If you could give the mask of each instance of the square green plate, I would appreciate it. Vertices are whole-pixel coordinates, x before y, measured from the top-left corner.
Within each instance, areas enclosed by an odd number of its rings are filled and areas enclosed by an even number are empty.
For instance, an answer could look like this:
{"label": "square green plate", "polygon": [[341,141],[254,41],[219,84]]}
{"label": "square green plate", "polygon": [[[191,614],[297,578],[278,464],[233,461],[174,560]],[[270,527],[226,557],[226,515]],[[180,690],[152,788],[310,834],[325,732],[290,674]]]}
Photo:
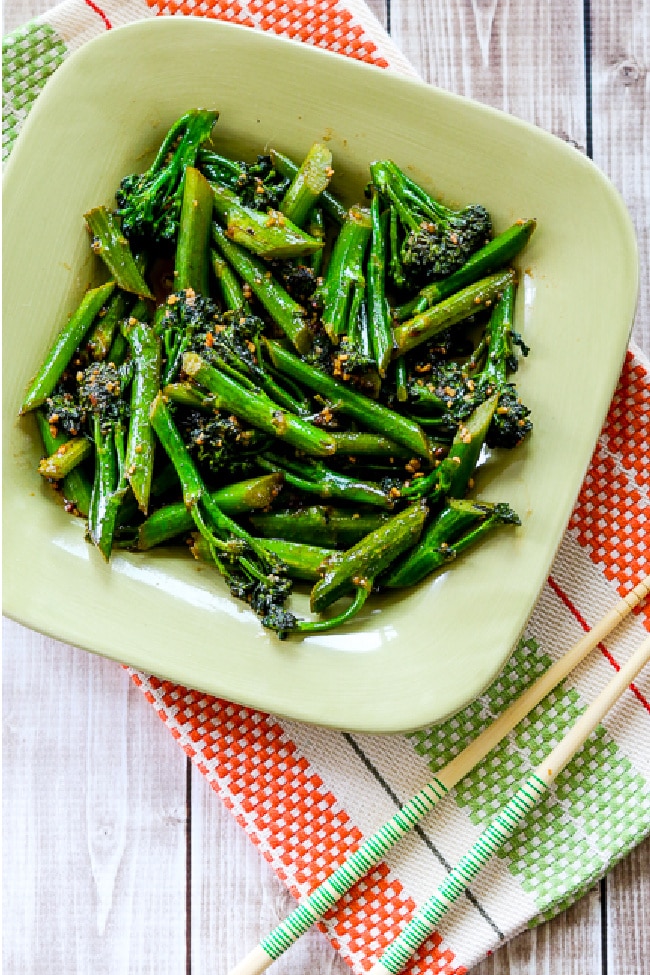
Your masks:
{"label": "square green plate", "polygon": [[[191,19],[161,18],[114,30],[84,46],[58,69],[32,110],[7,164],[4,185],[4,612],[13,619],[62,640],[184,684],[267,711],[333,727],[372,732],[399,732],[442,720],[478,696],[502,668],[530,614],[566,526],[618,376],[633,319],[637,289],[637,257],[633,229],[621,199],[603,175],[575,149],[514,118],[414,81],[320,50],[239,27]],[[94,204],[110,204],[121,176],[146,167],[170,123],[193,106],[219,109],[216,134],[220,151],[252,155],[271,145],[300,160],[314,140],[329,139],[337,173],[333,186],[349,203],[361,201],[369,160],[390,156],[434,192],[455,203],[482,201],[493,214],[498,231],[519,218],[536,217],[539,225],[524,256],[516,322],[532,350],[517,376],[523,400],[531,407],[536,428],[527,444],[502,458],[493,457],[478,479],[475,495],[511,503],[523,519],[521,528],[496,534],[460,564],[407,593],[371,598],[363,615],[338,632],[282,642],[263,629],[246,606],[232,599],[216,573],[173,551],[116,555],[107,566],[85,540],[82,522],[66,514],[36,473],[40,447],[32,417],[17,417],[21,396],[54,337],[96,273],[81,215]],[[306,597],[297,595],[296,609],[305,612]]]}

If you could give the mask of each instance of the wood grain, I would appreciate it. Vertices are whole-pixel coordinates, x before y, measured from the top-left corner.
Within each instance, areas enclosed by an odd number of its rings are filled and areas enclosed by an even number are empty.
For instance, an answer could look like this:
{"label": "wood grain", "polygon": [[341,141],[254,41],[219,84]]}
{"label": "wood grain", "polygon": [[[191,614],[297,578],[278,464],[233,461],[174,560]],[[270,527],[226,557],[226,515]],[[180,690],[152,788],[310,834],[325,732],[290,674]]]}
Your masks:
{"label": "wood grain", "polygon": [[[124,671],[110,663],[5,622],[3,659],[4,971],[9,975],[140,975],[205,975],[225,971],[288,911],[292,903],[285,889],[199,773],[188,769],[188,761]],[[650,225],[649,112],[650,0],[548,0],[544,3],[516,3],[511,0],[370,0],[369,7],[427,81],[517,114],[591,153],[620,190],[636,222],[643,275],[634,338],[650,353]],[[602,883],[560,916],[516,938],[474,969],[471,975],[650,975],[650,840],[627,856]],[[348,969],[321,934],[314,930],[273,966],[278,975],[343,975]],[[9,31],[52,6],[51,0],[6,0],[3,27]]]}
{"label": "wood grain", "polygon": [[592,0],[590,9],[591,59],[592,74],[593,158],[622,194],[634,222],[638,240],[642,282],[633,337],[646,350],[650,344],[650,288],[648,284],[648,270],[650,266],[650,169],[647,164],[650,153],[650,4],[636,0],[623,0],[617,4],[602,0]]}
{"label": "wood grain", "polygon": [[182,972],[185,964],[185,758],[120,666],[64,645],[6,621],[3,628],[4,666],[3,710],[4,912],[4,970],[8,973],[80,973],[137,975],[151,971],[152,946],[166,945],[155,963],[159,975]]}

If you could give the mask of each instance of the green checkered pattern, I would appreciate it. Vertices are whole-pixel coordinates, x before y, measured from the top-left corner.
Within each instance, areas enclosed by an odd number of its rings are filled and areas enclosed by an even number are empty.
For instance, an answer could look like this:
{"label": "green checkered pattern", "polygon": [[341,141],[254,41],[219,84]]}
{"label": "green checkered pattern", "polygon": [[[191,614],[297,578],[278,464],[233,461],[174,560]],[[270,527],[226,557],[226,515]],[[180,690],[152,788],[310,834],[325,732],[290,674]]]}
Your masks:
{"label": "green checkered pattern", "polygon": [[35,100],[47,81],[66,56],[66,46],[50,25],[34,21],[3,39],[3,114],[2,143],[3,161],[8,156],[21,126]]}
{"label": "green checkered pattern", "polygon": [[[541,801],[512,839],[506,842],[499,853],[524,890],[536,900],[540,914],[532,923],[551,917],[577,899],[613,864],[634,846],[640,834],[650,828],[650,791],[646,783],[601,726],[560,774],[551,792]],[[504,795],[511,794],[569,729],[583,710],[576,691],[562,684],[538,705],[517,728],[517,733],[501,743],[452,792],[458,805],[465,808],[474,826],[485,827],[503,805]],[[502,674],[483,697],[442,725],[410,736],[417,752],[424,756],[435,773],[482,731],[484,726],[521,694],[552,662],[534,640],[522,641]],[[576,890],[576,876],[581,878],[580,888]]]}

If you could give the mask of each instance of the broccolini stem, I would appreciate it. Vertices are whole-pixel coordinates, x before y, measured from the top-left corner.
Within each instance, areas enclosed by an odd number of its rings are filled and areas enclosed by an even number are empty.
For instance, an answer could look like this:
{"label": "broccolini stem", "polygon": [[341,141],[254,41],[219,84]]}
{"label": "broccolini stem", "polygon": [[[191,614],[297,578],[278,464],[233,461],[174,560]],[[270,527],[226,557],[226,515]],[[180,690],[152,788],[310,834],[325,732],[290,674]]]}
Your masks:
{"label": "broccolini stem", "polygon": [[238,278],[227,261],[212,248],[211,256],[212,269],[219,284],[224,304],[227,310],[247,312],[250,310]]}
{"label": "broccolini stem", "polygon": [[[61,487],[65,505],[77,512],[82,516],[87,517],[90,509],[92,486],[82,468],[78,466],[73,469],[63,478]],[[41,410],[37,410],[35,416],[45,451],[48,456],[54,453],[68,439],[67,435],[60,431],[54,436],[46,416]]]}
{"label": "broccolini stem", "polygon": [[241,169],[237,162],[202,146],[197,155],[197,167],[210,182],[215,182],[234,190],[237,186],[241,175]]}
{"label": "broccolini stem", "polygon": [[459,498],[464,495],[477,465],[498,400],[498,395],[496,394],[480,404],[458,428],[447,455],[433,471],[425,477],[413,480],[411,485],[402,489],[402,498],[428,498],[435,501],[441,496]]}
{"label": "broccolini stem", "polygon": [[395,310],[395,318],[399,321],[403,321],[422,312],[510,262],[527,244],[536,226],[534,218],[523,221],[519,221],[474,253],[461,268],[443,279],[432,283],[422,288],[418,295]]}
{"label": "broccolini stem", "polygon": [[347,595],[357,589],[372,590],[375,579],[404,552],[416,544],[423,529],[428,512],[427,503],[419,502],[394,515],[383,524],[345,552],[335,555],[330,563],[324,563],[324,574],[312,589],[310,603],[312,611],[320,613],[341,597]]}
{"label": "broccolini stem", "polygon": [[221,509],[212,496],[205,490],[201,502],[210,520],[217,530],[228,535],[233,536],[243,542],[257,558],[260,562],[260,567],[254,567],[248,559],[247,566],[249,572],[253,572],[260,581],[265,581],[265,572],[283,572],[284,568],[279,560],[264,548],[260,540],[251,535],[224,512]]}
{"label": "broccolini stem", "polygon": [[43,477],[55,480],[61,480],[65,478],[88,456],[92,453],[92,443],[84,436],[78,436],[60,443],[49,456],[42,459],[38,467],[38,473]]}
{"label": "broccolini stem", "polygon": [[270,275],[262,262],[227,238],[221,227],[213,223],[212,231],[214,239],[226,259],[249,287],[273,320],[290,340],[297,350],[304,355],[311,346],[312,339],[306,310],[294,300],[282,286]]}
{"label": "broccolini stem", "polygon": [[[385,580],[380,583],[387,588],[397,588],[413,586],[437,569],[449,564],[463,552],[474,545],[487,533],[500,524],[519,524],[519,519],[507,505],[459,500],[451,500],[439,513],[429,526],[422,538],[405,559],[396,565]],[[504,510],[509,512],[504,518]]]}
{"label": "broccolini stem", "polygon": [[206,296],[209,294],[209,265],[208,254],[213,208],[213,194],[211,185],[195,167],[187,166],[185,173],[176,252],[175,257],[175,276],[174,291],[184,291],[191,288],[195,293]]}
{"label": "broccolini stem", "polygon": [[386,509],[392,508],[394,503],[389,493],[376,483],[364,481],[331,471],[321,463],[301,463],[276,456],[268,452],[257,457],[256,462],[262,469],[281,472],[287,484],[308,494],[312,494],[326,500],[331,498],[349,501],[354,504],[368,504]]}
{"label": "broccolini stem", "polygon": [[[267,551],[282,562],[286,569],[287,574],[291,579],[315,582],[319,577],[319,568],[324,559],[332,554],[332,549],[272,538],[262,540],[262,544]],[[209,560],[209,554],[204,539],[199,537],[192,546],[192,551],[195,557],[203,561]]]}
{"label": "broccolini stem", "polygon": [[392,279],[398,287],[402,287],[406,283],[406,279],[402,263],[401,254],[399,222],[398,214],[395,207],[392,204],[389,209],[389,232],[388,236],[389,242],[389,265],[390,275]]}
{"label": "broccolini stem", "polygon": [[216,407],[229,410],[255,427],[290,444],[298,449],[315,456],[327,456],[334,453],[336,446],[330,434],[309,423],[300,417],[280,408],[260,388],[247,389],[223,372],[215,369],[195,353],[186,353],[183,359],[183,371],[195,382],[214,396]]}
{"label": "broccolini stem", "polygon": [[395,361],[395,372],[396,394],[398,402],[403,403],[407,402],[409,397],[408,384],[408,376],[405,355],[399,355]]}
{"label": "broccolini stem", "polygon": [[105,313],[101,313],[97,316],[88,336],[87,347],[92,359],[96,361],[106,361],[118,329],[127,312],[128,302],[125,293],[121,291],[116,291],[107,303]]}
{"label": "broccolini stem", "polygon": [[124,430],[120,422],[111,422],[104,430],[101,418],[96,416],[93,420],[93,436],[95,447],[95,474],[88,521],[88,534],[92,542],[99,550],[106,561],[110,558],[120,508],[128,487],[124,470]]}
{"label": "broccolini stem", "polygon": [[295,631],[302,633],[317,633],[327,631],[340,626],[358,614],[370,594],[370,589],[360,586],[353,590],[353,599],[351,603],[347,608],[330,618],[311,621],[307,620],[297,620],[295,624]]}
{"label": "broccolini stem", "polygon": [[150,417],[151,406],[159,390],[162,359],[160,340],[151,326],[132,317],[126,327],[125,333],[130,346],[134,365],[134,374],[131,390],[130,419],[125,462],[127,478],[140,509],[146,514],[148,508],[154,461],[154,438]]}
{"label": "broccolini stem", "polygon": [[[148,173],[153,173],[162,170],[161,177],[164,173],[168,162],[168,155],[174,151],[180,132],[181,136],[180,144],[192,150],[192,157],[194,158],[199,145],[205,138],[202,126],[206,118],[212,128],[218,117],[218,113],[199,110],[193,110],[188,112],[175,121],[166,134]],[[201,138],[197,139],[192,127],[197,127],[201,133]]]}
{"label": "broccolini stem", "polygon": [[101,257],[119,288],[145,298],[153,299],[152,294],[141,273],[132,253],[130,246],[113,214],[105,206],[99,206],[85,213],[84,217],[92,236],[91,248],[95,254]]}
{"label": "broccolini stem", "polygon": [[388,214],[380,213],[380,198],[376,187],[371,186],[371,214],[372,232],[368,265],[368,297],[369,329],[373,354],[380,376],[384,377],[391,357],[393,338],[388,302],[386,296],[386,268],[385,264],[386,246],[386,233]]}
{"label": "broccolini stem", "polygon": [[314,368],[282,347],[278,342],[266,340],[265,346],[273,364],[278,370],[300,384],[320,394],[329,400],[336,403],[339,411],[354,418],[363,427],[384,435],[405,446],[419,457],[431,460],[431,446],[425,433],[417,423],[352,390],[345,384]]}
{"label": "broccolini stem", "polygon": [[323,304],[321,319],[327,333],[333,341],[339,341],[342,336],[348,333],[352,316],[351,309],[353,294],[365,289],[364,258],[365,252],[371,233],[371,223],[369,210],[354,205],[350,210],[334,243],[323,282],[316,292],[316,297],[321,299]]}
{"label": "broccolini stem", "polygon": [[[177,429],[161,394],[157,395],[152,408],[151,417],[153,427],[162,445],[175,468],[181,484],[185,507],[191,514],[199,531],[207,537],[209,543],[216,544],[214,531],[226,536],[226,540],[231,537],[243,543],[258,559],[262,568],[270,572],[281,571],[282,565],[265,550],[260,543],[227,515],[222,510],[207,490]],[[262,578],[259,567],[254,569],[240,558],[238,553],[230,550],[244,568],[252,572],[258,578]],[[214,556],[216,563],[226,578],[230,576],[224,565]],[[219,543],[225,541],[220,537]]]}
{"label": "broccolini stem", "polygon": [[[306,229],[309,234],[316,239],[321,240],[324,245],[326,234],[322,207],[314,207],[310,212],[307,218]],[[312,254],[309,260],[309,264],[315,277],[320,276],[322,272],[324,253],[324,247]]]}
{"label": "broccolini stem", "polygon": [[393,331],[395,342],[394,356],[400,355],[429,340],[444,330],[466,319],[492,304],[502,292],[507,285],[515,281],[515,272],[511,268],[483,278],[412,318],[396,326]]}
{"label": "broccolini stem", "polygon": [[150,418],[152,426],[170,460],[174,465],[181,485],[184,505],[189,511],[197,505],[205,489],[202,481],[197,472],[185,445],[172,419],[163,395],[160,391],[151,405]]}
{"label": "broccolini stem", "polygon": [[[255,509],[264,508],[271,504],[281,489],[283,481],[282,475],[277,473],[257,477],[223,487],[212,493],[213,500],[225,515],[231,516],[248,512]],[[182,501],[163,506],[154,512],[137,528],[134,547],[142,552],[192,531],[195,525],[192,515]]]}
{"label": "broccolini stem", "polygon": [[298,227],[303,227],[310,212],[321,195],[327,188],[333,174],[332,163],[332,153],[326,146],[320,143],[315,143],[311,147],[301,165],[293,177],[280,204],[280,211]]}
{"label": "broccolini stem", "polygon": [[44,403],[59,381],[75,351],[92,325],[95,319],[115,289],[115,282],[111,281],[103,285],[87,291],[78,307],[61,330],[36,376],[30,385],[19,413],[23,414]]}
{"label": "broccolini stem", "polygon": [[187,382],[178,382],[165,385],[162,390],[163,394],[170,402],[206,413],[214,413],[216,407],[214,397],[210,395],[206,396],[194,386]]}
{"label": "broccolini stem", "polygon": [[485,336],[487,355],[485,365],[482,371],[482,376],[494,383],[497,388],[502,387],[507,381],[509,371],[517,371],[517,362],[513,348],[513,329],[515,294],[515,284],[510,284],[504,290],[492,313],[486,328]]}
{"label": "broccolini stem", "polygon": [[318,505],[308,507],[255,512],[249,519],[256,532],[267,538],[287,540],[332,548],[349,547],[378,527],[390,516],[385,512],[363,509],[359,510]]}
{"label": "broccolini stem", "polygon": [[331,435],[335,442],[337,455],[354,457],[363,456],[381,457],[391,459],[409,459],[412,451],[382,435],[373,433],[350,431],[332,431]]}
{"label": "broccolini stem", "polygon": [[[346,209],[329,190],[325,190],[321,193],[319,201],[327,215],[338,224],[342,224],[346,217],[347,213]],[[272,148],[270,155],[274,168],[283,176],[292,179],[296,176],[299,166],[288,157]]]}
{"label": "broccolini stem", "polygon": [[106,361],[118,367],[122,366],[125,362],[128,354],[128,343],[121,331],[115,333],[112,344],[106,357]]}
{"label": "broccolini stem", "polygon": [[280,211],[261,212],[244,206],[234,192],[222,186],[211,184],[215,210],[225,225],[225,233],[228,238],[259,257],[267,259],[288,259],[312,254],[323,248],[323,241],[311,237],[294,224]]}

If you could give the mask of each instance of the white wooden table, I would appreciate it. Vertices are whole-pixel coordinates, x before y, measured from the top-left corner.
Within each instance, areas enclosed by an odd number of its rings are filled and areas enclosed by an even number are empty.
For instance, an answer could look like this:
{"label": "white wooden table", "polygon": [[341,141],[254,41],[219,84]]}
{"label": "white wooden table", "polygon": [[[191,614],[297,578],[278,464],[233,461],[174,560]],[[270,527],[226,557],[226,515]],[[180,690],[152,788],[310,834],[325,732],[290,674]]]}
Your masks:
{"label": "white wooden table", "polygon": [[[4,622],[4,972],[8,975],[222,975],[289,910],[290,897],[119,666]],[[370,6],[424,78],[440,86],[508,110],[572,142],[590,154],[623,193],[637,227],[642,261],[642,287],[634,338],[650,354],[650,0],[371,0]],[[473,970],[472,975],[642,975],[650,974],[650,841],[634,851],[578,904],[551,922],[517,938]],[[273,966],[277,975],[341,975],[348,970],[323,936],[314,930]],[[5,32],[52,5],[50,0],[5,0]]]}

